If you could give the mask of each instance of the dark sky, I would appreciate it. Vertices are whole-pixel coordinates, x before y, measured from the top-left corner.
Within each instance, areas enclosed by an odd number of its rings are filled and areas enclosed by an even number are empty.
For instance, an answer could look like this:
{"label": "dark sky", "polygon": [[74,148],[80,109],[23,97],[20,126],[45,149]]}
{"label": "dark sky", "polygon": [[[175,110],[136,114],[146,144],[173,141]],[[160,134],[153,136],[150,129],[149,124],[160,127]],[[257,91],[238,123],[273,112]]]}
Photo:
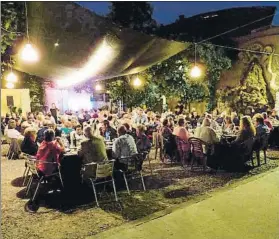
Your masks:
{"label": "dark sky", "polygon": [[[212,2],[206,1],[208,2],[174,2],[168,1],[170,2],[150,2],[154,8],[153,17],[158,23],[167,24],[175,21],[178,17],[178,16],[183,14],[187,17],[202,13],[229,8],[236,7],[264,6],[277,6],[277,14],[274,18],[273,25],[279,25],[279,2],[272,1],[260,2],[252,1],[254,2],[244,2],[222,1],[216,2],[212,1]],[[108,14],[110,2],[85,2],[79,1],[78,4],[91,10],[95,12],[100,15]]]}

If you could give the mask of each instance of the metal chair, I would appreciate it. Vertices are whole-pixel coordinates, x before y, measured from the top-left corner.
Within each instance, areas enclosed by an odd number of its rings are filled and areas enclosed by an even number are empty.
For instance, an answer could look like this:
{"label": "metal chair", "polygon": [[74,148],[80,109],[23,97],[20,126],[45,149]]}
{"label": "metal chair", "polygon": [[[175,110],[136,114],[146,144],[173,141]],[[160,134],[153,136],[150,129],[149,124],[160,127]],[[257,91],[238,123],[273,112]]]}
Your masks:
{"label": "metal chair", "polygon": [[8,160],[13,159],[15,155],[19,155],[20,153],[20,148],[18,142],[16,138],[11,138],[9,142],[9,149],[7,154],[7,158]]}
{"label": "metal chair", "polygon": [[22,153],[23,158],[25,161],[25,169],[23,174],[23,178],[24,178],[22,186],[24,186],[27,179],[28,175],[30,171],[30,170],[28,162],[30,160],[34,160],[32,161],[36,160],[36,157],[25,153]]}
{"label": "metal chair", "polygon": [[[33,181],[35,179],[39,179],[35,192],[31,200],[33,202],[35,199],[39,189],[39,187],[42,182],[42,181],[46,181],[50,178],[52,177],[59,176],[59,177],[62,187],[64,187],[63,181],[62,178],[60,171],[60,166],[58,163],[54,162],[49,162],[38,160],[34,160],[32,159],[27,161],[27,166],[32,174],[27,184],[27,187],[26,196],[28,195]],[[58,171],[51,174],[45,175],[40,175],[36,167],[37,163],[50,164],[52,164],[57,165],[57,169]]]}
{"label": "metal chair", "polygon": [[[89,178],[88,178],[90,181],[92,185],[93,191],[95,198],[97,206],[99,207],[99,203],[98,201],[96,189],[96,185],[104,184],[112,182],[115,198],[116,202],[118,201],[118,197],[117,196],[115,183],[113,175],[114,165],[115,160],[109,160],[111,161],[106,161],[99,163],[95,163],[95,162],[83,165],[82,172],[84,172],[88,166],[96,165],[96,172],[95,177]],[[83,175],[82,173],[82,177],[83,179]]]}
{"label": "metal chair", "polygon": [[154,133],[155,142],[154,147],[155,145],[155,161],[157,158],[158,151],[159,152],[159,156],[161,161],[162,161],[162,154],[163,148],[162,150],[163,146],[162,137],[159,132],[154,132],[153,135]]}
{"label": "metal chair", "polygon": [[[254,150],[256,154],[257,164],[257,166],[260,166],[260,151],[263,151],[264,155],[264,161],[266,165],[267,161],[266,152],[268,147],[269,133],[266,133],[260,137],[255,139],[254,146]],[[253,157],[251,157],[252,164],[254,167]]]}
{"label": "metal chair", "polygon": [[119,159],[119,162],[123,164],[123,167],[120,169],[119,170],[123,175],[123,176],[126,186],[127,191],[130,196],[130,190],[128,185],[127,176],[133,177],[139,174],[142,182],[143,190],[146,191],[146,189],[144,181],[142,174],[143,154],[135,154],[133,155],[128,157],[124,157]]}
{"label": "metal chair", "polygon": [[150,172],[151,170],[151,175],[153,175],[153,170],[152,169],[150,155],[149,156],[150,152],[151,151],[143,151],[145,152],[141,152],[142,156],[144,160],[148,160],[149,164]]}
{"label": "metal chair", "polygon": [[205,148],[208,144],[200,139],[194,137],[190,137],[188,141],[189,141],[191,149],[192,154],[191,163],[191,170],[193,170],[193,165],[195,160],[196,161],[198,165],[198,159],[202,160],[203,170],[204,172],[206,169],[206,160],[207,160],[205,152],[204,154],[203,146],[205,146]]}

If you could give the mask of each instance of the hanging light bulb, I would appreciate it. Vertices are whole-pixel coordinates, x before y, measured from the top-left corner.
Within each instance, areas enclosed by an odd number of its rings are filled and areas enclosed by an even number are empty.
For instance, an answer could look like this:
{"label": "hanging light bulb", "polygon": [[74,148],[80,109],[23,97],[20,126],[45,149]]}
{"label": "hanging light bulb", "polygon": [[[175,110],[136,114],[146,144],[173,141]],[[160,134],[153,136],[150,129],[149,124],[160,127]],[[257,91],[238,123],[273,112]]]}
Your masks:
{"label": "hanging light bulb", "polygon": [[102,87],[98,82],[95,87],[95,90],[98,91],[102,90]]}
{"label": "hanging light bulb", "polygon": [[196,65],[191,69],[190,75],[192,76],[190,77],[197,78],[201,76],[201,72],[200,68]]}
{"label": "hanging light bulb", "polygon": [[10,82],[7,82],[6,87],[6,88],[11,89],[15,88],[14,87],[14,83]]}
{"label": "hanging light bulb", "polygon": [[53,45],[56,47],[60,46],[59,45],[59,43],[57,42]]}
{"label": "hanging light bulb", "polygon": [[197,78],[201,76],[201,72],[200,68],[196,65],[196,49],[197,45],[195,42],[195,64],[193,68],[192,68],[190,72],[190,76],[194,78]]}
{"label": "hanging light bulb", "polygon": [[17,82],[17,77],[12,71],[10,72],[9,72],[6,78],[6,81],[9,82],[13,83]]}
{"label": "hanging light bulb", "polygon": [[142,85],[142,82],[141,81],[137,76],[133,82],[133,85],[136,87],[138,87]]}
{"label": "hanging light bulb", "polygon": [[37,62],[39,59],[39,55],[38,53],[33,47],[30,43],[27,43],[24,47],[21,53],[21,57],[24,61],[32,63],[33,62]]}

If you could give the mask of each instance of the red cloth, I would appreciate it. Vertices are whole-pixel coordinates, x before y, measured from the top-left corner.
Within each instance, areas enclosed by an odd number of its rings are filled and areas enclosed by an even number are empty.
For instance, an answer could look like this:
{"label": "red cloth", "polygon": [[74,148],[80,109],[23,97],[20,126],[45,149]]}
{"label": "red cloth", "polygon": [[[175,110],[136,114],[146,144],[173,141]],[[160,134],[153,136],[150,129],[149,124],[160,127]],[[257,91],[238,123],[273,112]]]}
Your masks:
{"label": "red cloth", "polygon": [[[43,141],[40,146],[39,148],[36,156],[37,160],[48,162],[59,162],[59,157],[62,152],[62,150],[58,143],[55,141],[48,142],[44,141]],[[53,173],[57,167],[57,164],[39,163],[37,165],[37,169],[47,175]]]}

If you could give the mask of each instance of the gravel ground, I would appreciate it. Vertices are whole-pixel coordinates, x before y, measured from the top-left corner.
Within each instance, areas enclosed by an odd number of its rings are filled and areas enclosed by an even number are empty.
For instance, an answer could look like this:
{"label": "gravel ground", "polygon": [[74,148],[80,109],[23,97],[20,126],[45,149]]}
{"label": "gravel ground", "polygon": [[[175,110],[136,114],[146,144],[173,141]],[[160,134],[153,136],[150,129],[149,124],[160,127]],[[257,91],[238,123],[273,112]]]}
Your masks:
{"label": "gravel ground", "polygon": [[[180,166],[170,165],[163,165],[152,159],[153,175],[151,175],[147,164],[144,165],[144,172],[147,192],[140,191],[141,187],[140,182],[134,182],[132,186],[133,191],[131,197],[124,191],[120,191],[118,194],[121,201],[121,205],[106,200],[102,203],[100,208],[96,207],[90,188],[84,188],[84,194],[79,195],[80,199],[78,205],[65,208],[60,206],[64,204],[59,193],[55,194],[47,194],[46,191],[41,191],[39,210],[35,213],[25,212],[25,206],[29,199],[25,196],[25,187],[21,187],[24,168],[24,160],[8,160],[2,156],[1,163],[2,222],[1,220],[2,238],[7,239],[43,238],[60,239],[84,238],[84,237],[96,234],[109,228],[118,226],[129,221],[138,219],[204,194],[238,180],[242,180],[253,175],[262,173],[279,166],[279,160],[268,160],[268,164],[252,170],[248,173],[232,173],[220,172],[215,175],[199,172],[194,172],[184,171]],[[267,156],[279,158],[279,151],[269,151]],[[105,199],[110,197],[104,196]]]}

